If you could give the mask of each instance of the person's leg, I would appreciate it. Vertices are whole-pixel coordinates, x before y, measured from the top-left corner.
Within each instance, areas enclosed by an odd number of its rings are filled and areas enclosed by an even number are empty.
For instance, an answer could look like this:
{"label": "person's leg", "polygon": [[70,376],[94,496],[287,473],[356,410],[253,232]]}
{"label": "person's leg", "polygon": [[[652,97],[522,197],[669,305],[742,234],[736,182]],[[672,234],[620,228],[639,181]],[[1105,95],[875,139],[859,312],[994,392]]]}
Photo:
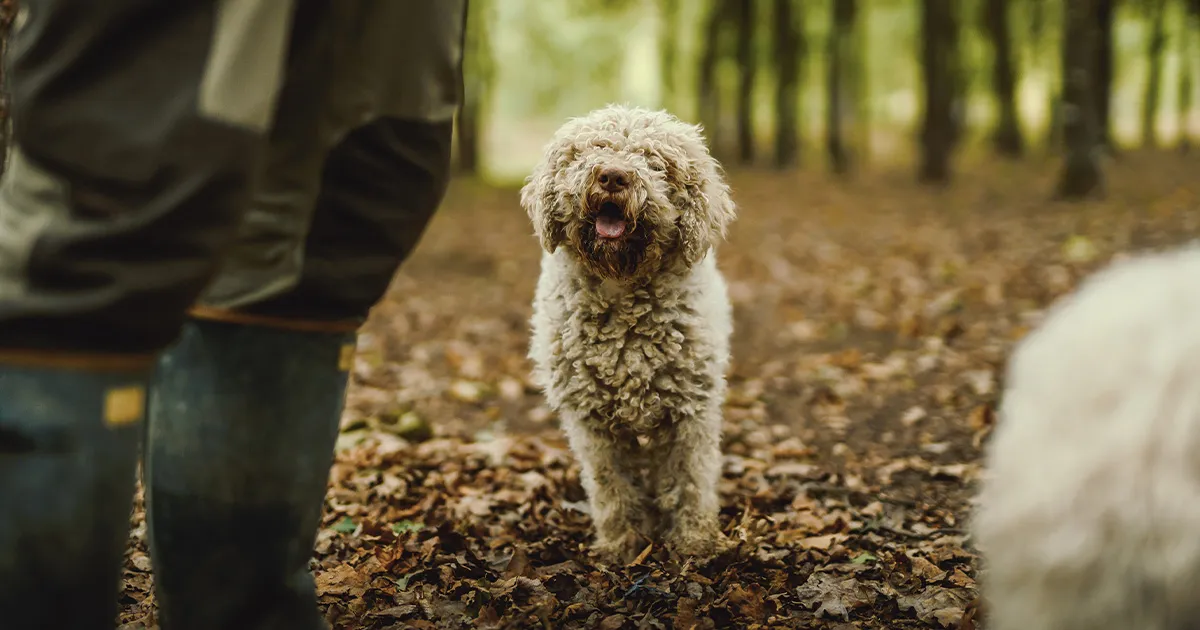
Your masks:
{"label": "person's leg", "polygon": [[115,625],[122,560],[127,543],[138,445],[146,387],[145,371],[109,372],[0,364],[0,618],[4,627],[46,629],[110,629]]}
{"label": "person's leg", "polygon": [[315,587],[308,570],[320,518],[348,374],[348,360],[353,350],[353,333],[310,332],[220,322],[196,321],[186,324],[183,339],[161,360],[150,407],[147,437],[148,522],[160,627],[164,630],[226,628],[314,630],[326,627],[317,610]]}
{"label": "person's leg", "polygon": [[[315,173],[306,224],[289,220],[298,213],[284,208],[300,203],[300,177],[276,177],[261,188],[250,211],[251,223],[240,238],[229,263],[192,313],[206,319],[249,321],[254,318],[331,322],[357,327],[386,290],[397,269],[412,252],[441,201],[449,183],[453,118],[462,95],[461,62],[466,0],[450,0],[434,3],[399,0],[386,3],[347,2],[336,21],[337,37],[349,40],[335,50],[333,79],[321,129],[332,141],[327,158],[315,171],[305,162],[303,174]],[[286,147],[271,150],[281,164],[280,172],[294,165]],[[286,241],[290,247],[264,245]]]}
{"label": "person's leg", "polygon": [[114,627],[121,562],[127,539],[141,422],[155,356],[178,336],[187,309],[214,275],[224,245],[233,236],[255,154],[270,120],[290,13],[288,1],[163,3],[152,0],[110,0],[95,2],[23,1],[8,50],[14,146],[0,189],[0,625],[16,628],[97,629]]}
{"label": "person's leg", "polygon": [[[162,630],[236,628],[305,630],[323,627],[309,566],[320,520],[358,327],[414,244],[444,193],[449,169],[450,123],[458,96],[464,2],[370,2],[339,0],[308,36],[302,36],[305,10],[299,12],[295,47],[270,144],[240,236],[224,269],[193,311],[183,339],[160,363],[151,410],[146,454],[149,528]],[[393,90],[404,98],[384,98]]]}
{"label": "person's leg", "polygon": [[[307,572],[333,452],[323,446],[336,438],[337,425],[328,420],[339,413],[347,375],[341,360],[344,345],[353,350],[353,326],[251,326],[189,319],[181,340],[161,358],[153,388],[144,456],[148,528],[160,628],[164,630],[227,628],[270,628],[308,630],[325,626],[316,610],[314,585]],[[299,0],[280,100],[263,159],[254,175],[250,202],[217,284],[232,272],[250,295],[269,294],[289,285],[298,268],[313,202],[319,190],[320,172],[329,143],[324,102],[333,75],[330,67],[342,9],[326,0]],[[252,269],[238,263],[249,254],[262,262]]]}

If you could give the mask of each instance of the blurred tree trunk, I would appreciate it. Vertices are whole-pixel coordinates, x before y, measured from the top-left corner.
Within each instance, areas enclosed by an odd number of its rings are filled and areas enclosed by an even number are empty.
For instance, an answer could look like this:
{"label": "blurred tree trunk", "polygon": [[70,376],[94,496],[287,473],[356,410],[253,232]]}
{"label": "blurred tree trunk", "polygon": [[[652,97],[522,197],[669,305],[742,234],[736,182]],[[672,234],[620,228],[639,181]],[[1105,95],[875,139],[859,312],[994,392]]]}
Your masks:
{"label": "blurred tree trunk", "polygon": [[736,57],[739,75],[739,85],[737,97],[737,131],[740,163],[744,165],[753,165],[755,155],[754,118],[753,114],[754,102],[754,89],[756,76],[755,41],[755,0],[731,0],[737,4],[737,40]]}
{"label": "blurred tree trunk", "polygon": [[1147,57],[1149,65],[1149,71],[1145,88],[1141,121],[1142,144],[1146,147],[1153,147],[1157,145],[1157,133],[1155,127],[1159,108],[1162,78],[1164,52],[1166,45],[1165,19],[1166,7],[1166,0],[1151,0],[1148,7],[1151,24],[1151,34],[1147,44]]}
{"label": "blurred tree trunk", "polygon": [[479,165],[480,146],[479,137],[480,133],[478,95],[472,95],[472,91],[468,88],[464,93],[464,97],[457,114],[455,130],[456,135],[457,169],[462,174],[473,175],[478,173]]}
{"label": "blurred tree trunk", "polygon": [[775,103],[776,130],[775,155],[775,166],[781,170],[794,166],[799,158],[800,136],[798,125],[799,107],[799,92],[801,81],[801,61],[804,49],[804,5],[793,0],[774,0],[774,50],[777,67],[777,79]]}
{"label": "blurred tree trunk", "polygon": [[918,181],[931,183],[944,183],[950,180],[950,162],[955,140],[954,104],[956,93],[955,76],[957,29],[953,7],[958,0],[921,0],[921,64],[924,89],[924,113],[921,134],[921,152]]}
{"label": "blurred tree trunk", "polygon": [[1195,54],[1192,50],[1193,38],[1200,33],[1200,0],[1189,0],[1185,7],[1184,23],[1180,29],[1179,40],[1180,54],[1178,104],[1178,147],[1182,153],[1191,149],[1191,137],[1190,118],[1193,105],[1194,75],[1196,71]]}
{"label": "blurred tree trunk", "polygon": [[827,55],[828,68],[827,75],[826,146],[832,170],[839,175],[850,172],[852,159],[847,137],[854,124],[854,115],[859,104],[857,91],[858,81],[855,34],[858,6],[857,0],[832,0],[831,24]]}
{"label": "blurred tree trunk", "polygon": [[[1030,34],[1035,61],[1042,72],[1048,72],[1061,64],[1061,47],[1055,47],[1050,34],[1052,30],[1050,23],[1049,10],[1044,0],[1028,0],[1020,4],[1021,10],[1030,12]],[[1046,131],[1045,144],[1046,148],[1056,153],[1061,150],[1062,142],[1061,114],[1062,104],[1061,85],[1049,90],[1046,103],[1049,119]]]}
{"label": "blurred tree trunk", "polygon": [[942,47],[950,52],[947,60],[948,74],[952,95],[950,113],[951,128],[950,139],[951,153],[958,148],[966,134],[966,113],[969,83],[962,51],[960,47],[960,15],[967,9],[966,5],[973,0],[956,0],[949,4],[948,14],[949,24],[954,25],[943,33],[946,39]]}
{"label": "blurred tree trunk", "polygon": [[1063,65],[1063,133],[1065,144],[1065,160],[1056,191],[1057,197],[1065,199],[1079,199],[1102,192],[1103,178],[1099,163],[1099,150],[1095,95],[1091,85],[1091,76],[1094,71],[1096,30],[1093,23],[1095,0],[1065,0],[1063,51],[1062,55]]}
{"label": "blurred tree trunk", "polygon": [[1095,72],[1093,83],[1098,141],[1103,148],[1110,151],[1114,149],[1111,133],[1112,124],[1111,111],[1112,88],[1114,77],[1114,35],[1116,0],[1094,0],[1097,32]]}
{"label": "blurred tree trunk", "polygon": [[679,0],[662,0],[661,4],[660,57],[661,73],[663,89],[663,106],[669,110],[675,110],[678,98],[677,63],[679,43],[678,30]]}
{"label": "blurred tree trunk", "polygon": [[[1193,60],[1187,56],[1188,48],[1185,42],[1180,57],[1178,104],[1178,135],[1177,144],[1182,153],[1191,149],[1190,126],[1190,115],[1192,104],[1193,78]],[[1181,35],[1181,41],[1186,42],[1191,36],[1185,30]]]}
{"label": "blurred tree trunk", "polygon": [[[1035,52],[1043,52],[1042,46],[1045,45],[1046,35],[1048,31],[1047,24],[1048,19],[1046,15],[1047,11],[1045,2],[1021,2],[1018,6],[1020,11],[1027,11],[1029,15],[1030,33],[1031,46]],[[1040,62],[1042,55],[1037,55]]]}
{"label": "blurred tree trunk", "polygon": [[699,61],[697,94],[698,100],[698,116],[706,131],[711,153],[718,156],[722,153],[720,95],[716,79],[717,67],[721,54],[721,40],[722,26],[729,16],[731,5],[728,0],[712,0],[704,35],[703,46]]}
{"label": "blurred tree trunk", "polygon": [[992,88],[999,112],[999,120],[992,139],[996,151],[1002,155],[1013,157],[1020,157],[1025,149],[1020,127],[1016,96],[1017,71],[1015,66],[1009,13],[1011,4],[1009,0],[986,0],[983,25],[993,51],[993,63],[991,77]]}
{"label": "blurred tree trunk", "polygon": [[4,172],[8,162],[11,135],[10,104],[8,78],[5,71],[8,67],[8,41],[12,22],[16,15],[17,5],[16,0],[0,0],[0,175]]}
{"label": "blurred tree trunk", "polygon": [[1064,142],[1063,133],[1063,94],[1061,85],[1052,89],[1048,96],[1048,104],[1050,115],[1047,140],[1047,146],[1056,152],[1061,150]]}
{"label": "blurred tree trunk", "polygon": [[458,110],[455,123],[457,159],[457,166],[460,173],[473,175],[478,173],[481,149],[481,116],[491,84],[493,73],[490,39],[490,3],[485,0],[471,0],[468,4],[468,13],[464,45],[463,68],[463,100]]}

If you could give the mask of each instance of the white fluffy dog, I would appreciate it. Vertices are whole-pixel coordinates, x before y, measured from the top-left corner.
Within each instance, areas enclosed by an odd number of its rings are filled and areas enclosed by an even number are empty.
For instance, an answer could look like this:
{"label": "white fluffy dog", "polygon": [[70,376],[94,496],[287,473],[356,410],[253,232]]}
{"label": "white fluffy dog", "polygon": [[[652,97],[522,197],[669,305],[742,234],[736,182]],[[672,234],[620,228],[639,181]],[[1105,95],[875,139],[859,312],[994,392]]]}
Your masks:
{"label": "white fluffy dog", "polygon": [[981,584],[992,630],[1178,630],[1200,628],[1200,249],[1194,246],[1172,252],[1146,255],[1115,263],[1086,281],[1078,291],[1053,307],[1043,325],[1022,342],[1011,360],[1000,419],[989,445],[988,470],[973,528],[985,561]]}
{"label": "white fluffy dog", "polygon": [[597,534],[596,550],[609,561],[627,561],[649,541],[662,542],[685,556],[710,557],[729,546],[718,524],[721,423],[732,321],[726,285],[717,267],[714,250],[736,213],[718,163],[708,154],[700,129],[663,112],[613,105],[567,121],[549,143],[520,195],[544,251],[535,298],[530,352],[536,380],[557,413],[580,464]]}

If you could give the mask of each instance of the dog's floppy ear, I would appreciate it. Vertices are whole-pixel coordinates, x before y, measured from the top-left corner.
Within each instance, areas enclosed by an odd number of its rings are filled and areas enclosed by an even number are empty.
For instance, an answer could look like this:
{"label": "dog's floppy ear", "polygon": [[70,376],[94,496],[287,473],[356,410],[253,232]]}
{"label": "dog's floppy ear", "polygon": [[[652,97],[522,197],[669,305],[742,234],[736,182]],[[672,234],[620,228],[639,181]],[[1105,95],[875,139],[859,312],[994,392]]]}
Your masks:
{"label": "dog's floppy ear", "polygon": [[677,205],[680,212],[678,224],[684,256],[689,265],[699,262],[715,244],[725,237],[728,227],[736,217],[736,208],[733,202],[720,165],[705,149],[699,126],[694,128],[699,140],[689,153],[689,167],[685,176],[687,180]]}
{"label": "dog's floppy ear", "polygon": [[555,216],[557,194],[554,185],[554,169],[558,161],[560,151],[551,151],[535,168],[531,175],[527,177],[525,183],[520,192],[521,204],[526,211],[533,225],[535,233],[544,249],[552,254],[565,238],[565,230],[562,220]]}

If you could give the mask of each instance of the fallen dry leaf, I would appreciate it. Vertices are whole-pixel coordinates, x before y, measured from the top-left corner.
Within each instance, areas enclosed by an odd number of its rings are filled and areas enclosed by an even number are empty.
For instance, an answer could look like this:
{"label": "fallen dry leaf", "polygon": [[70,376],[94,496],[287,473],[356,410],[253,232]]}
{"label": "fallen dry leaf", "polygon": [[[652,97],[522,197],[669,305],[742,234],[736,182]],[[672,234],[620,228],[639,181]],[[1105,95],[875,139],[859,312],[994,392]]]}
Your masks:
{"label": "fallen dry leaf", "polygon": [[827,573],[819,573],[809,578],[808,582],[797,589],[797,594],[802,605],[815,609],[815,616],[849,619],[852,610],[872,606],[879,594],[869,583],[860,582],[856,577],[842,577]]}

